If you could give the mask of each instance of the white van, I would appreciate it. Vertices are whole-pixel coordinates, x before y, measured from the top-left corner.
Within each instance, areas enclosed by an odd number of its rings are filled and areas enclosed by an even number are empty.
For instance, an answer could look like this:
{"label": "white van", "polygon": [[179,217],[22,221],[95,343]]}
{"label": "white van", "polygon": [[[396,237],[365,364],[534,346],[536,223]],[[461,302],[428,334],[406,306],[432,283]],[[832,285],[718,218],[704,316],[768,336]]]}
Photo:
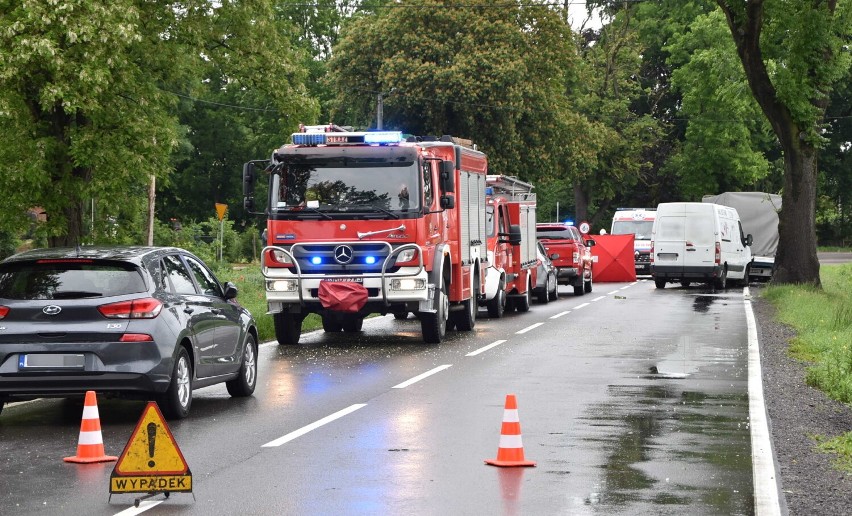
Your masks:
{"label": "white van", "polygon": [[678,282],[687,287],[692,282],[709,283],[718,289],[725,289],[728,278],[742,284],[747,283],[752,257],[750,247],[753,236],[744,234],[738,213],[734,208],[716,204],[696,202],[659,203],[652,233],[651,262],[651,272],[657,288],[664,288],[667,282]]}

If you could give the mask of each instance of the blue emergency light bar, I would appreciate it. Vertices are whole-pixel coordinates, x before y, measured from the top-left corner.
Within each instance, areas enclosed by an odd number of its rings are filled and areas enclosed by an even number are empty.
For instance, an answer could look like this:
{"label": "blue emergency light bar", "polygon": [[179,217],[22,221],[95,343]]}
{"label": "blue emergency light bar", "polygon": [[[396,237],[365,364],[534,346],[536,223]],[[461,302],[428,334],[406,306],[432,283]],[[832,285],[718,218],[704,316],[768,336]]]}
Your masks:
{"label": "blue emergency light bar", "polygon": [[314,132],[292,133],[292,144],[309,146],[324,145],[361,144],[377,145],[398,143],[404,140],[401,131],[378,131],[376,132]]}

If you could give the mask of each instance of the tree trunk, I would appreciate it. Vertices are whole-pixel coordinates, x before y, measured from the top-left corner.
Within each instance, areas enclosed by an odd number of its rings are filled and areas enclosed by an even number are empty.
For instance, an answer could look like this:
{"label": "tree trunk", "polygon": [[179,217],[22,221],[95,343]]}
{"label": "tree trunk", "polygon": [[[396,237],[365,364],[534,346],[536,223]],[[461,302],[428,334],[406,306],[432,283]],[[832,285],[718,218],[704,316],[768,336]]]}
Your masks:
{"label": "tree trunk", "polygon": [[588,219],[588,211],[590,195],[583,187],[579,180],[575,180],[573,185],[575,209],[574,220],[576,225],[579,225],[579,223]]}
{"label": "tree trunk", "polygon": [[67,231],[62,235],[52,236],[48,238],[48,247],[73,247],[82,244],[81,240],[83,232],[83,205],[79,202],[70,202],[62,211],[67,223]]}
{"label": "tree trunk", "polygon": [[782,195],[782,207],[779,217],[779,243],[775,261],[776,268],[772,281],[776,283],[811,284],[820,285],[819,272],[820,265],[816,254],[815,208],[817,173],[817,150],[811,146],[783,145],[785,157],[784,189]]}

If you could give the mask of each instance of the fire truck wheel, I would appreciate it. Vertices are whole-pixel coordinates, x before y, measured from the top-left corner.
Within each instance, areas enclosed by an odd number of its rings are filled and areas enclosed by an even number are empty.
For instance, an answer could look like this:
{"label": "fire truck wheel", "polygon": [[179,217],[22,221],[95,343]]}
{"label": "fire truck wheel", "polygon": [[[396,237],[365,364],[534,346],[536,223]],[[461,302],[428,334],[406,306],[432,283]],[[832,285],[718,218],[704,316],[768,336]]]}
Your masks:
{"label": "fire truck wheel", "polygon": [[500,318],[503,316],[506,306],[505,288],[502,279],[498,287],[497,293],[494,298],[488,301],[487,306],[489,317],[494,318]]}
{"label": "fire truck wheel", "polygon": [[340,332],[343,328],[343,324],[335,319],[333,316],[324,315],[322,318],[322,326],[324,331],[333,333]]}
{"label": "fire truck wheel", "polygon": [[446,334],[448,315],[448,299],[446,282],[442,280],[441,287],[436,293],[438,297],[436,304],[436,312],[421,312],[420,316],[421,326],[424,342],[432,344],[441,343]]}
{"label": "fire truck wheel", "polygon": [[298,344],[301,332],[301,327],[303,316],[299,314],[293,314],[289,312],[279,312],[274,315],[274,323],[276,339],[280,345],[293,345]]}
{"label": "fire truck wheel", "polygon": [[528,279],[527,284],[527,288],[525,293],[522,297],[518,297],[514,299],[514,303],[515,309],[519,312],[524,313],[530,311],[531,301],[531,288]]}
{"label": "fire truck wheel", "polygon": [[360,332],[362,328],[364,318],[355,316],[350,318],[346,318],[343,322],[342,327],[343,331],[349,333],[356,332]]}
{"label": "fire truck wheel", "polygon": [[463,302],[463,310],[450,313],[451,324],[453,322],[457,330],[462,331],[470,331],[474,329],[478,307],[475,293],[479,292],[479,282],[476,278],[473,289],[473,297]]}

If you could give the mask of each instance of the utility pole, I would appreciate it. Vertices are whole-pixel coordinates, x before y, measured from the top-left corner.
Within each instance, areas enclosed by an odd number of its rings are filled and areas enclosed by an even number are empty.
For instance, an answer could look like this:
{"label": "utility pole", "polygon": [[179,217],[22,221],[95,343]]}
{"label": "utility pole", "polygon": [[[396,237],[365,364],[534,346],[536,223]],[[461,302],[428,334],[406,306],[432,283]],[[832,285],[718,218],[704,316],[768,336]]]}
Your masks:
{"label": "utility pole", "polygon": [[377,101],[377,130],[383,130],[383,94],[378,92]]}

